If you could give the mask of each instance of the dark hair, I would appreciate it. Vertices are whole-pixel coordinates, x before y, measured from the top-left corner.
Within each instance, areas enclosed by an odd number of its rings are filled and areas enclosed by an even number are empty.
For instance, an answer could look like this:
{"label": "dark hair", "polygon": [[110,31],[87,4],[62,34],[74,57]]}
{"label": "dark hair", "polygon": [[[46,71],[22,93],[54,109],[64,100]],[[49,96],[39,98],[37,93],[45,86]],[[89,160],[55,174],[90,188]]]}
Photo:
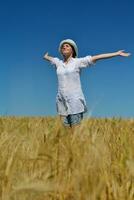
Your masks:
{"label": "dark hair", "polygon": [[71,44],[70,46],[72,47],[73,53],[72,57],[75,58],[76,57],[76,53],[74,48]]}

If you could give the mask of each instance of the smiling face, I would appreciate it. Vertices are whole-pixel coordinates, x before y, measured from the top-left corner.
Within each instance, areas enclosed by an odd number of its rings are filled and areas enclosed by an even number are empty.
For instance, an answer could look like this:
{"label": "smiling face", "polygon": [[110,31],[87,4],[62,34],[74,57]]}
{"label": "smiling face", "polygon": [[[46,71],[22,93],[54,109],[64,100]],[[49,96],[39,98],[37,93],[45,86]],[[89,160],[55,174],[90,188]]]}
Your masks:
{"label": "smiling face", "polygon": [[74,51],[71,45],[67,43],[64,43],[61,48],[61,53],[64,57],[68,57],[72,56],[73,58],[74,52]]}

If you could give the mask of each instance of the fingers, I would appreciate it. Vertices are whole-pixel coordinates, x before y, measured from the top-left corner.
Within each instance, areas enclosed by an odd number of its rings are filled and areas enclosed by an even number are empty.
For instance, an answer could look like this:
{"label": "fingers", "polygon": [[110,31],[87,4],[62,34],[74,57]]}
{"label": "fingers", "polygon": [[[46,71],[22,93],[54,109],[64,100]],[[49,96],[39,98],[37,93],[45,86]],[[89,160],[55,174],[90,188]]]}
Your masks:
{"label": "fingers", "polygon": [[118,51],[119,55],[127,57],[131,55],[131,53],[126,53],[125,50],[120,50]]}
{"label": "fingers", "polygon": [[128,53],[124,53],[124,52],[120,55],[128,57],[129,56],[132,54]]}
{"label": "fingers", "polygon": [[131,54],[132,53],[127,53],[127,56],[130,56]]}

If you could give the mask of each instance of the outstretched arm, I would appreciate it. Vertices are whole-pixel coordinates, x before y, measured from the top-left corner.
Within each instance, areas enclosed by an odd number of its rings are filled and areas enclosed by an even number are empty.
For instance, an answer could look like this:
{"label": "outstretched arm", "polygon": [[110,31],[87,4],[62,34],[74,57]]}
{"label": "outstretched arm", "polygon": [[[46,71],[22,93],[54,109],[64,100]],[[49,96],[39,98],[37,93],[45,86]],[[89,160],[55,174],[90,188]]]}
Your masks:
{"label": "outstretched arm", "polygon": [[131,55],[132,54],[124,52],[124,50],[119,50],[119,51],[112,53],[101,54],[93,56],[92,56],[91,60],[92,58],[92,62],[95,62],[102,59],[106,59],[111,58],[117,56],[122,56],[127,57]]}
{"label": "outstretched arm", "polygon": [[48,52],[44,54],[43,59],[46,59],[48,61],[52,61],[53,57],[48,55]]}

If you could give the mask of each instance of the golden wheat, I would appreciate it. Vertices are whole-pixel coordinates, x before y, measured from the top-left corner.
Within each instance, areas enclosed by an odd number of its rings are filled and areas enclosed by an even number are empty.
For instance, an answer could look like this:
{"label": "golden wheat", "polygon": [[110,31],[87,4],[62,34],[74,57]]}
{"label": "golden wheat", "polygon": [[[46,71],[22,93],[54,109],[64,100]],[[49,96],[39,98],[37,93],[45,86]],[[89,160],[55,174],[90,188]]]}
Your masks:
{"label": "golden wheat", "polygon": [[58,117],[0,117],[0,194],[1,200],[134,200],[134,119],[128,119],[114,118],[108,119],[84,119],[79,128],[76,129],[73,135],[68,133],[68,130],[61,125]]}

